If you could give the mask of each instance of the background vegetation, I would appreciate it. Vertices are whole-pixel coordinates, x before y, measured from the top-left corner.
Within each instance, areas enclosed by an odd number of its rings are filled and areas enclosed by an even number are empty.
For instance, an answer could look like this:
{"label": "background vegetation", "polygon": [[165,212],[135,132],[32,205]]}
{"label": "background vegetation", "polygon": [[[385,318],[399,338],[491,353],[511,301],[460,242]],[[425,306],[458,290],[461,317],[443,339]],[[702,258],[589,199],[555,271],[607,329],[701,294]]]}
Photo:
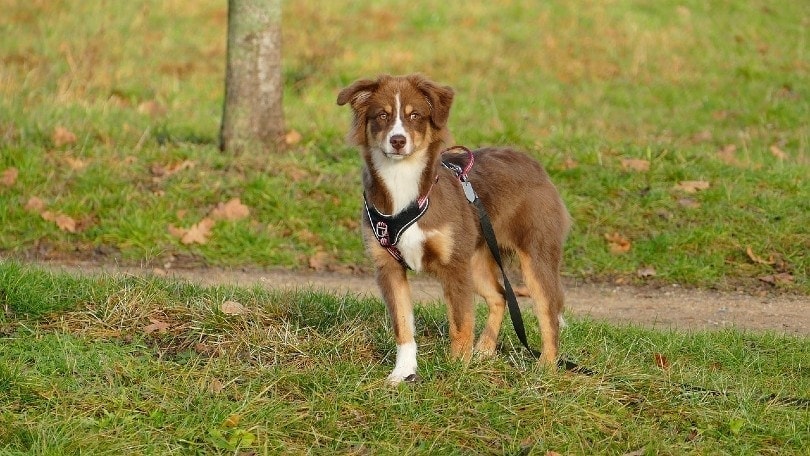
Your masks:
{"label": "background vegetation", "polygon": [[[3,0],[0,30],[5,37],[0,49],[0,251],[16,257],[120,259],[161,265],[202,264],[347,268],[365,264],[356,225],[360,202],[358,154],[343,141],[350,115],[334,105],[337,91],[355,79],[385,72],[396,74],[420,71],[457,89],[450,125],[458,142],[469,146],[516,144],[541,160],[552,173],[576,222],[566,252],[566,275],[634,281],[639,270],[654,271],[656,280],[725,288],[756,285],[758,278],[785,289],[809,292],[810,206],[808,135],[810,112],[810,67],[807,48],[808,13],[804,3],[661,1],[652,5],[633,1],[572,3],[519,1],[470,2],[288,2],[284,4],[285,94],[289,152],[275,158],[256,152],[235,158],[221,155],[216,149],[224,82],[226,5],[223,1],[59,2]],[[218,204],[236,199],[250,211],[247,217],[198,226]],[[181,243],[182,233],[195,227],[207,229],[201,242]]]}

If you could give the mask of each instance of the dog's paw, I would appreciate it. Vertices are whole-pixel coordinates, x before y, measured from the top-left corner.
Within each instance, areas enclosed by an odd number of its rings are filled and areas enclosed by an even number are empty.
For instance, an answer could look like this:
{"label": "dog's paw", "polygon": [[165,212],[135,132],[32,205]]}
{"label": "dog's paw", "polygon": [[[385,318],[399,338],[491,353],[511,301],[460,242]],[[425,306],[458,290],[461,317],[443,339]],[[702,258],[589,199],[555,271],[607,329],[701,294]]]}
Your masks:
{"label": "dog's paw", "polygon": [[398,372],[396,370],[387,377],[387,383],[392,386],[396,386],[403,382],[410,383],[417,383],[421,381],[421,378],[414,372],[409,373],[403,372]]}

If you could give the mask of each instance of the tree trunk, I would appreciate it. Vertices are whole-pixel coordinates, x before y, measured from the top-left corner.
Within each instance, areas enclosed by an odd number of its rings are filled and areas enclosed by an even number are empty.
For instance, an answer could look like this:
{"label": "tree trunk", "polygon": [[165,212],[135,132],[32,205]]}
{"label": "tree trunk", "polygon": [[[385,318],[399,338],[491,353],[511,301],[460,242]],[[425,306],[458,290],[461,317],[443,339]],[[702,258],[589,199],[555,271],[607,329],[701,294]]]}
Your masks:
{"label": "tree trunk", "polygon": [[285,131],[282,98],[283,89],[281,39],[281,0],[228,0],[228,11],[227,62],[223,116],[220,134],[220,149],[231,154],[250,150],[278,150],[283,144],[283,136]]}

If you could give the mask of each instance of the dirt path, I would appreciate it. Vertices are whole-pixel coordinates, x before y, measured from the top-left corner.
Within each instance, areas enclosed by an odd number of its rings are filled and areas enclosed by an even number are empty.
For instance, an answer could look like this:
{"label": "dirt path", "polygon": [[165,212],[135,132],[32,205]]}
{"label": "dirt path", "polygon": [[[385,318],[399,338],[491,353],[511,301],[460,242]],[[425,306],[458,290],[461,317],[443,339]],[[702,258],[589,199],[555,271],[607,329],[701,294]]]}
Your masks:
{"label": "dirt path", "polygon": [[[705,290],[686,289],[676,286],[660,288],[609,285],[605,284],[584,284],[568,281],[566,285],[567,309],[571,314],[621,324],[635,324],[662,329],[716,329],[730,326],[758,331],[768,331],[797,335],[810,335],[810,297],[783,295],[754,296],[742,293],[723,293]],[[379,296],[372,276],[340,273],[209,268],[158,270],[89,263],[44,265],[51,269],[86,274],[157,274],[206,285],[228,285],[251,286],[258,284],[269,287],[290,289],[299,288],[312,288],[371,296]],[[426,276],[411,276],[414,299],[421,301],[441,300],[441,289],[438,283]],[[530,305],[528,299],[521,297],[521,305]]]}

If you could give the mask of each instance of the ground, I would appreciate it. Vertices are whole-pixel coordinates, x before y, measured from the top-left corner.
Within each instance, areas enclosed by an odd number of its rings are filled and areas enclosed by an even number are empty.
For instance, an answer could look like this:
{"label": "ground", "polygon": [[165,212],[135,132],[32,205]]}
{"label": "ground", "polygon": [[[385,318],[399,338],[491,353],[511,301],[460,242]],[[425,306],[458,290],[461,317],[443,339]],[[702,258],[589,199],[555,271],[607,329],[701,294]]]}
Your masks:
{"label": "ground", "polygon": [[[625,285],[583,283],[569,278],[566,282],[566,309],[573,316],[604,320],[618,324],[634,324],[660,329],[705,330],[733,327],[746,330],[763,331],[805,336],[810,334],[810,297],[797,295],[775,294],[754,295],[744,292],[721,292],[709,290],[686,288],[675,285],[641,287]],[[206,267],[175,269],[157,269],[89,262],[44,263],[47,268],[83,274],[155,274],[206,285],[228,285],[251,286],[258,284],[269,287],[294,288],[315,288],[334,292],[379,296],[372,276],[366,273],[322,272],[273,269],[267,270],[244,268],[227,269]],[[414,299],[425,302],[441,300],[441,289],[438,283],[425,275],[411,275],[411,281]],[[520,298],[521,305],[529,305],[528,298]]]}

